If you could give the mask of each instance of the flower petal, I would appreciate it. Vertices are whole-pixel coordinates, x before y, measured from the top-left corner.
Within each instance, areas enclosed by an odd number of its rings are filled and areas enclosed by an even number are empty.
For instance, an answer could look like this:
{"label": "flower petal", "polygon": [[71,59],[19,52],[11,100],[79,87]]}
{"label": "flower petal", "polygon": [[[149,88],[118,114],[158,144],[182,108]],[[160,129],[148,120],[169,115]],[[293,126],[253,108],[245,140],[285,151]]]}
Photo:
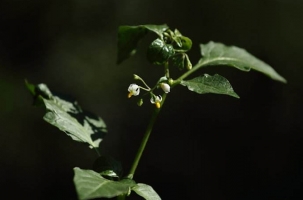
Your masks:
{"label": "flower petal", "polygon": [[140,87],[136,84],[131,84],[128,89],[128,91],[132,94],[129,96],[133,95],[135,96],[139,95],[140,91]]}
{"label": "flower petal", "polygon": [[166,83],[161,83],[160,86],[165,93],[169,93],[170,91],[170,85],[169,85]]}

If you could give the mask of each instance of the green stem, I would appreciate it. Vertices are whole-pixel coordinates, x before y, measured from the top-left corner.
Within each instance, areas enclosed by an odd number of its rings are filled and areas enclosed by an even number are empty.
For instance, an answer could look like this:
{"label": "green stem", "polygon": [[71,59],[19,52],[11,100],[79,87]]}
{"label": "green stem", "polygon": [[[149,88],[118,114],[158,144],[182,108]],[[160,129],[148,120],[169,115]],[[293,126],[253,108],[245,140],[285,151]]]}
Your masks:
{"label": "green stem", "polygon": [[[140,80],[147,88],[148,89],[141,87],[141,88],[147,91],[150,91],[150,88],[141,77],[135,74],[134,75],[134,79],[136,80]],[[139,87],[140,87],[140,86],[139,85]]]}
{"label": "green stem", "polygon": [[134,160],[128,175],[129,178],[133,178],[134,175],[140,160],[143,152],[145,148],[148,141],[150,135],[152,131],[154,124],[161,109],[164,103],[166,98],[166,94],[163,94],[162,98],[161,107],[158,109],[159,108],[155,108],[154,112],[153,112],[150,120],[144,135],[141,143]]}
{"label": "green stem", "polygon": [[[134,175],[147,143],[155,122],[160,111],[165,101],[167,95],[163,94],[162,98],[161,107],[158,109],[157,107],[154,111],[152,115],[149,123],[146,130],[141,143],[134,160],[128,175],[127,177],[132,179]],[[212,60],[204,62],[200,62],[193,67],[193,68],[182,75],[176,80],[174,82],[171,87],[173,87],[181,83],[181,81],[190,75],[197,70],[206,65]],[[167,78],[169,78],[169,74],[168,63],[166,63],[165,68],[165,74]],[[117,200],[123,200],[126,198],[126,194],[121,196],[117,197]]]}
{"label": "green stem", "polygon": [[165,71],[165,75],[168,80],[170,78],[169,69],[169,65],[167,61],[164,65]]}

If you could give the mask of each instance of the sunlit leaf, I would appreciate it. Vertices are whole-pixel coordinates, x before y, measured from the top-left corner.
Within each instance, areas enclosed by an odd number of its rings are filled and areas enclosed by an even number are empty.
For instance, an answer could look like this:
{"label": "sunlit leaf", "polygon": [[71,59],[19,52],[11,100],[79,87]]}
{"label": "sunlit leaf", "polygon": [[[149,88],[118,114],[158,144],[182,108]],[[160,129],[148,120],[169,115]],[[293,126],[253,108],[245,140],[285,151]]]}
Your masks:
{"label": "sunlit leaf", "polygon": [[187,86],[189,90],[193,91],[200,94],[210,93],[221,94],[229,95],[234,97],[239,98],[239,97],[234,91],[231,85],[227,79],[217,74],[216,73],[213,77],[207,74],[203,75],[205,76],[200,76],[192,79],[190,80],[185,80],[181,81],[181,85],[186,86]]}
{"label": "sunlit leaf", "polygon": [[112,181],[104,178],[98,173],[94,171],[90,170],[83,170],[77,167],[73,169],[75,174],[74,178],[74,182],[79,199],[89,199],[105,197],[106,198],[110,198],[125,194],[129,194],[131,188],[135,186],[136,184],[135,182],[129,179],[126,180],[124,179],[120,181]]}
{"label": "sunlit leaf", "polygon": [[161,200],[160,196],[156,193],[152,187],[148,185],[140,183],[139,183],[134,187],[131,189],[137,193],[137,194],[141,196],[147,200]]}
{"label": "sunlit leaf", "polygon": [[77,101],[65,98],[60,97],[52,93],[45,84],[41,84],[35,85],[26,82],[27,87],[34,96],[34,100],[38,99],[42,100],[46,108],[46,113],[43,118],[46,121],[54,126],[55,126],[68,135],[74,140],[80,142],[88,143],[90,147],[97,148],[107,132],[105,123],[101,118],[93,114],[86,111],[82,110]]}
{"label": "sunlit leaf", "polygon": [[129,26],[120,26],[118,32],[118,55],[117,62],[119,65],[122,61],[135,54],[138,43],[148,32],[152,32],[156,33],[161,39],[163,37],[162,34],[167,28],[168,30],[168,26],[164,24],[165,25],[149,25]]}
{"label": "sunlit leaf", "polygon": [[280,81],[285,83],[287,81],[283,77],[278,74],[272,67],[250,54],[245,50],[235,46],[226,46],[220,43],[216,43],[211,41],[210,43],[200,45],[202,57],[198,63],[203,63],[203,66],[216,65],[220,65],[231,66],[239,69],[244,71],[248,71],[251,69],[261,72],[275,80]]}

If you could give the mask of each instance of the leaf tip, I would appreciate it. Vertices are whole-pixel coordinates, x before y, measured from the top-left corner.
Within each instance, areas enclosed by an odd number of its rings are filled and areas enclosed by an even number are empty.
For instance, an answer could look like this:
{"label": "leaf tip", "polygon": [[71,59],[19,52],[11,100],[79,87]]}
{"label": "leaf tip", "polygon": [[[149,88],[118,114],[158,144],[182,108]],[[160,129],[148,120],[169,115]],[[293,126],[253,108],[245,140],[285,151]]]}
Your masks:
{"label": "leaf tip", "polygon": [[24,79],[25,85],[28,90],[29,90],[32,95],[35,95],[35,85],[31,84],[32,83],[29,83],[27,79]]}
{"label": "leaf tip", "polygon": [[78,167],[74,167],[73,170],[75,171],[81,169]]}
{"label": "leaf tip", "polygon": [[235,93],[234,97],[238,99],[240,99],[240,96],[239,95]]}
{"label": "leaf tip", "polygon": [[280,81],[285,84],[287,84],[287,80],[283,77],[281,75],[281,80]]}

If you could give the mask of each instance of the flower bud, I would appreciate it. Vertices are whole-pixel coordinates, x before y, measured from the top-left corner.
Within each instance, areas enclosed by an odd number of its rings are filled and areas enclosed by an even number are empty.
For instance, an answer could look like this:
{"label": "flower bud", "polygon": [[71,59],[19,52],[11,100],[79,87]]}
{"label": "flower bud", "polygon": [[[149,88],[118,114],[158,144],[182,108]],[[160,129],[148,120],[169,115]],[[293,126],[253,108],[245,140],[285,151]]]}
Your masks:
{"label": "flower bud", "polygon": [[160,86],[165,93],[169,93],[170,91],[170,86],[166,83],[160,83]]}
{"label": "flower bud", "polygon": [[143,104],[143,99],[142,98],[138,100],[137,103],[138,106],[142,106]]}
{"label": "flower bud", "polygon": [[137,75],[135,74],[133,75],[135,80],[140,80],[141,78]]}
{"label": "flower bud", "polygon": [[189,59],[187,55],[186,56],[185,63],[187,70],[190,70],[192,67],[191,61]]}

